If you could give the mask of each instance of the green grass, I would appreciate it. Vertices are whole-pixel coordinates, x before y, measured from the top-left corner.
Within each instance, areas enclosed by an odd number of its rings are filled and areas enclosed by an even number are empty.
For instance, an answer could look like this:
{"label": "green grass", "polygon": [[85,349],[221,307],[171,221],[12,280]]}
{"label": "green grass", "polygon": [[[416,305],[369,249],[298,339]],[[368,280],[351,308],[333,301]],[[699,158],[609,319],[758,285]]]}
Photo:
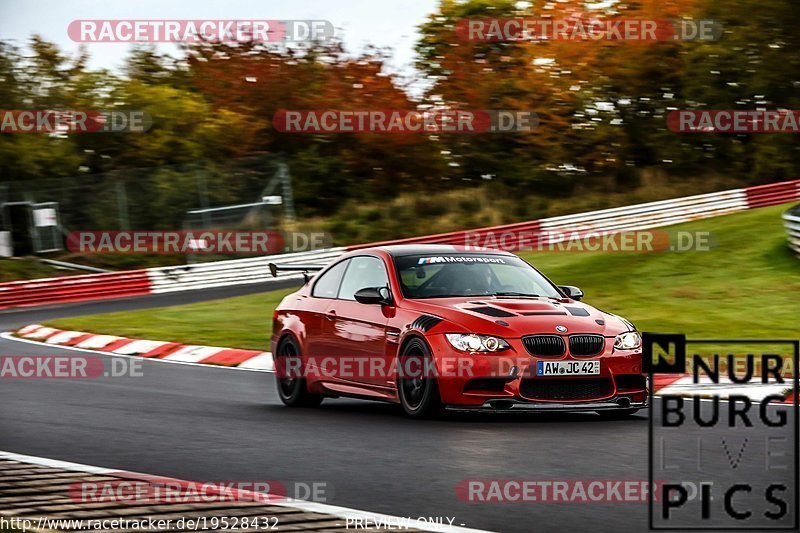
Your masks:
{"label": "green grass", "polygon": [[45,278],[80,274],[85,272],[58,269],[29,258],[2,258],[0,261],[0,282],[6,282],[40,278]]}
{"label": "green grass", "polygon": [[718,337],[777,337],[800,338],[800,262],[787,247],[786,236],[780,216],[787,206],[775,206],[673,226],[668,231],[707,231],[712,233],[715,245],[710,252],[621,253],[527,253],[522,255],[559,284],[580,286],[586,294],[586,301],[602,310],[625,316],[643,331],[674,331],[693,336]]}
{"label": "green grass", "polygon": [[179,306],[60,319],[47,323],[57,328],[110,334],[135,338],[170,341],[192,344],[264,350],[268,349],[272,326],[272,313],[282,298],[294,290],[284,290]]}
{"label": "green grass", "polygon": [[[529,252],[521,254],[557,283],[581,286],[586,294],[586,301],[605,311],[626,316],[642,331],[682,332],[695,337],[721,337],[800,338],[800,262],[788,249],[780,215],[787,206],[776,206],[674,226],[669,231],[710,231],[716,244],[710,252],[619,253]],[[272,310],[289,290],[175,307],[55,320],[50,326],[134,337],[233,347],[266,349],[271,331]]]}

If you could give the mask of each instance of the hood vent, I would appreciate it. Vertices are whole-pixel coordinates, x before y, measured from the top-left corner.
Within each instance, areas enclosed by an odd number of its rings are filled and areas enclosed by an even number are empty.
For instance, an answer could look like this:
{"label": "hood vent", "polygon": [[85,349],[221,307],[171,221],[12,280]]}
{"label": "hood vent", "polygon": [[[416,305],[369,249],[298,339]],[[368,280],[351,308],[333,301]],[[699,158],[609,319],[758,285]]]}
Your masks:
{"label": "hood vent", "polygon": [[565,316],[568,314],[560,311],[533,311],[531,312],[524,312],[520,314],[527,316]]}
{"label": "hood vent", "polygon": [[489,306],[484,306],[480,307],[467,308],[466,310],[475,312],[483,314],[488,316],[500,318],[516,316],[512,313],[505,311],[501,309]]}
{"label": "hood vent", "polygon": [[426,332],[444,320],[438,316],[424,314],[419,317],[412,322],[410,326],[411,329],[417,329],[423,332]]}
{"label": "hood vent", "polygon": [[565,309],[571,314],[574,316],[585,317],[590,316],[590,314],[587,310],[583,308],[573,307],[566,307],[565,305]]}

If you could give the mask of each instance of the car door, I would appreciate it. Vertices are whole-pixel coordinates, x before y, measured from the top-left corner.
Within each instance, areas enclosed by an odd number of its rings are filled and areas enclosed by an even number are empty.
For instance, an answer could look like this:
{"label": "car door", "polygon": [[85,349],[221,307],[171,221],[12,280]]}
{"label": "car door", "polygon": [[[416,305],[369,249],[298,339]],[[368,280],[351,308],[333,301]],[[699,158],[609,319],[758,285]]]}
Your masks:
{"label": "car door", "polygon": [[343,276],[349,262],[349,258],[334,265],[321,274],[313,283],[311,295],[306,305],[308,312],[304,320],[307,332],[306,345],[306,355],[310,357],[310,366],[316,366],[316,361],[331,355],[332,345],[331,333],[328,322],[329,313],[336,301]]}
{"label": "car door", "polygon": [[376,304],[363,304],[356,301],[354,296],[357,291],[364,288],[389,286],[387,270],[383,260],[376,256],[352,256],[343,276],[337,299],[328,311],[326,325],[330,334],[325,336],[331,341],[332,353],[341,360],[341,378],[373,386],[387,387],[392,380],[390,368],[385,368],[387,359],[386,327],[388,320],[387,310],[384,306]]}

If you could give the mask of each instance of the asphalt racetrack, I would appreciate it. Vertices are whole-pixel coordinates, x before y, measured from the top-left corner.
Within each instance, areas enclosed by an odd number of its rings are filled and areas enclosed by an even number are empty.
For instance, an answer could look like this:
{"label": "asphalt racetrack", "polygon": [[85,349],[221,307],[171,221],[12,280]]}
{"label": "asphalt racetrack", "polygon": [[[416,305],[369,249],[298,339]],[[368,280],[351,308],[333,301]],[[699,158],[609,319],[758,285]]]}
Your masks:
{"label": "asphalt racetrack", "polygon": [[[592,414],[504,415],[452,415],[442,420],[415,421],[405,418],[396,406],[355,400],[326,400],[319,409],[288,409],[278,402],[274,374],[221,368],[142,361],[142,377],[95,379],[4,379],[0,386],[0,450],[107,467],[196,480],[279,480],[288,486],[293,482],[325,482],[329,504],[405,517],[454,517],[457,525],[494,531],[545,532],[570,531],[643,531],[647,529],[648,503],[466,503],[456,495],[456,485],[466,479],[599,480],[646,480],[648,476],[648,419],[645,413],[623,421],[605,421]],[[0,313],[0,331],[56,317],[178,304],[263,290],[265,285],[191,292]],[[81,354],[73,351],[0,339],[0,355]],[[730,472],[731,480],[743,475],[752,482],[768,473],[757,467],[749,472]],[[705,428],[705,436],[731,436],[729,428]]]}

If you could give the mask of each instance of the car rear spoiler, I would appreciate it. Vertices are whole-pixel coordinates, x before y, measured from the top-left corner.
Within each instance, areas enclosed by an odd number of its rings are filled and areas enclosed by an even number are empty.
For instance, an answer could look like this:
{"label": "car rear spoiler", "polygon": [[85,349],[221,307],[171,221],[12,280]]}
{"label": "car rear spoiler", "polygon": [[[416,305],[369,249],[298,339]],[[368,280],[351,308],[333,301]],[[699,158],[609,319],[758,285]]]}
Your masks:
{"label": "car rear spoiler", "polygon": [[268,265],[270,272],[273,277],[277,277],[279,271],[302,271],[306,284],[309,280],[308,272],[314,272],[322,270],[327,265],[311,264],[299,264],[295,263],[291,264],[283,264],[269,263]]}

